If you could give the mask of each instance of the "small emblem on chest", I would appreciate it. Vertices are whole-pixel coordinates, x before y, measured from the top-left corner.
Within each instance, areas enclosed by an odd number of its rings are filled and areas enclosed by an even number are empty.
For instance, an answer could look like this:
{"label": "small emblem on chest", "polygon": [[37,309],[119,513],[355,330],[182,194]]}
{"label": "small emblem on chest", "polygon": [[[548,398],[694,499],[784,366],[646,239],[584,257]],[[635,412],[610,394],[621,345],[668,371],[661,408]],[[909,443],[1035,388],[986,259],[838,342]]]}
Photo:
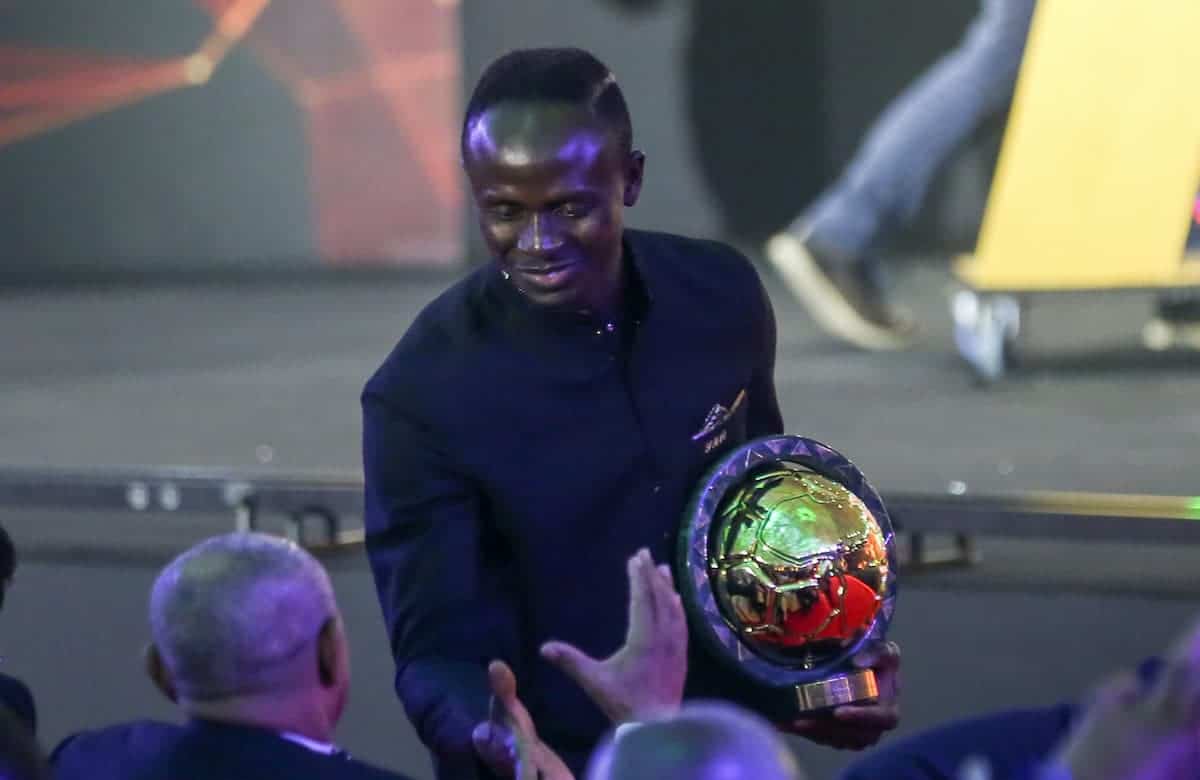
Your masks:
{"label": "small emblem on chest", "polygon": [[727,430],[723,430],[705,443],[703,447],[705,454],[709,453],[726,441],[728,434]]}
{"label": "small emblem on chest", "polygon": [[704,453],[708,453],[725,442],[728,436],[728,432],[722,428],[733,416],[745,401],[746,393],[743,388],[738,394],[731,405],[727,407],[719,403],[714,405],[707,414],[702,427],[700,431],[693,435],[692,440],[696,442],[704,441]]}

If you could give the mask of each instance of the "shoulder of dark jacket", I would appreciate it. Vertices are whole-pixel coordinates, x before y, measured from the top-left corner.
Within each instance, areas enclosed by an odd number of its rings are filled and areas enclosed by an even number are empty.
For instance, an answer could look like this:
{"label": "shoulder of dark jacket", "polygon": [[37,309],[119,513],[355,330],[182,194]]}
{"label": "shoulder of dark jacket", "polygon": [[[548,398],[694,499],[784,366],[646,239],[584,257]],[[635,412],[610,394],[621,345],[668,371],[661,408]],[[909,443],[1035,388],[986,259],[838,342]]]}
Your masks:
{"label": "shoulder of dark jacket", "polygon": [[389,398],[404,394],[405,389],[418,380],[425,385],[441,359],[461,353],[465,346],[485,328],[485,281],[489,268],[483,265],[464,277],[424,306],[380,366],[367,381],[363,393]]}
{"label": "shoulder of dark jacket", "polygon": [[[150,720],[138,720],[75,733],[63,739],[50,755],[50,763],[57,769],[85,769],[89,766],[101,766],[122,754],[135,755],[152,747],[166,749],[171,745],[188,738],[191,727],[177,724]],[[406,777],[353,758],[337,765],[344,766],[348,774],[378,780],[410,780]],[[212,723],[211,728],[236,734],[242,732],[268,734],[265,730]],[[271,739],[279,739],[280,750],[293,750],[297,756],[308,756],[307,749],[271,735]],[[73,771],[68,776],[77,776]],[[255,735],[254,740],[262,740]]]}
{"label": "shoulder of dark jacket", "polygon": [[672,270],[698,272],[718,277],[727,283],[731,279],[748,283],[757,282],[757,272],[749,259],[734,247],[720,241],[682,236],[664,232],[627,229],[626,237],[635,253],[644,255],[646,262],[670,263]]}
{"label": "shoulder of dark jacket", "polygon": [[651,231],[627,230],[626,236],[640,270],[647,277],[654,296],[682,306],[692,307],[701,306],[712,313],[736,318],[764,316],[770,304],[765,288],[753,263],[738,250],[722,242]]}
{"label": "shoulder of dark jacket", "polygon": [[111,725],[106,727],[75,732],[62,739],[51,753],[50,760],[52,764],[75,754],[90,755],[111,750],[120,750],[120,746],[149,739],[163,739],[182,732],[182,727],[176,724],[150,720],[140,720]]}

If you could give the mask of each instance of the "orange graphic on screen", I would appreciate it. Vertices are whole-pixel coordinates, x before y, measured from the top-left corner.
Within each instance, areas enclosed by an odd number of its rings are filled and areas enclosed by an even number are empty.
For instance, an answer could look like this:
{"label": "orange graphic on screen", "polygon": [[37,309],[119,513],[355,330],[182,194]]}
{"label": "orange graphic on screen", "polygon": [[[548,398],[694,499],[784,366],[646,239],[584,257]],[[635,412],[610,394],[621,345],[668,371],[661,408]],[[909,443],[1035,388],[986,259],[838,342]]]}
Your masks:
{"label": "orange graphic on screen", "polygon": [[204,87],[236,46],[246,46],[275,79],[284,85],[304,117],[310,150],[309,165],[314,224],[320,253],[331,261],[457,262],[461,202],[456,161],[458,72],[455,4],[424,0],[193,0],[212,20],[211,31],[192,51],[166,59],[125,57],[79,51],[0,45],[0,148],[174,90]]}

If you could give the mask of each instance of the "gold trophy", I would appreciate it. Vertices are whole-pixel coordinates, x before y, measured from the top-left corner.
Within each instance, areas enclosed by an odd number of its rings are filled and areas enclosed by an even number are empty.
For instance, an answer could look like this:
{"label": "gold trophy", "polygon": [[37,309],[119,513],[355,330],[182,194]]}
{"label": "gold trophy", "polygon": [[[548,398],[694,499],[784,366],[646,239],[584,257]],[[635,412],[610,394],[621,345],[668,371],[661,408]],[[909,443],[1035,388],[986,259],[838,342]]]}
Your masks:
{"label": "gold trophy", "polygon": [[883,640],[894,606],[896,586],[893,531],[884,505],[858,469],[841,454],[812,439],[783,435],[754,440],[723,457],[702,481],[684,517],[677,551],[676,572],[694,638],[738,676],[743,703],[777,718],[809,716],[845,704],[871,701],[879,693],[872,670],[853,668],[851,658],[869,644]]}

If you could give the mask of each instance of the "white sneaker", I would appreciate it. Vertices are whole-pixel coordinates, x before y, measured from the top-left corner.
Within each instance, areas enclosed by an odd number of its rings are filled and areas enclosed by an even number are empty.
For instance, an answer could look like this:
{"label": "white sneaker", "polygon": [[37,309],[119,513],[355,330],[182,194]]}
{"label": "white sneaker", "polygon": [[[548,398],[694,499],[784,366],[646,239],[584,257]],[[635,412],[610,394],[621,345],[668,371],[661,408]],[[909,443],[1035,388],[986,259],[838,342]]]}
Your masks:
{"label": "white sneaker", "polygon": [[850,263],[826,261],[803,240],[791,232],[780,232],[771,237],[765,245],[765,255],[792,294],[805,306],[818,325],[828,333],[862,349],[880,351],[905,349],[915,341],[915,330],[911,317],[893,310],[884,300],[882,292],[870,277],[863,273],[860,267]]}

